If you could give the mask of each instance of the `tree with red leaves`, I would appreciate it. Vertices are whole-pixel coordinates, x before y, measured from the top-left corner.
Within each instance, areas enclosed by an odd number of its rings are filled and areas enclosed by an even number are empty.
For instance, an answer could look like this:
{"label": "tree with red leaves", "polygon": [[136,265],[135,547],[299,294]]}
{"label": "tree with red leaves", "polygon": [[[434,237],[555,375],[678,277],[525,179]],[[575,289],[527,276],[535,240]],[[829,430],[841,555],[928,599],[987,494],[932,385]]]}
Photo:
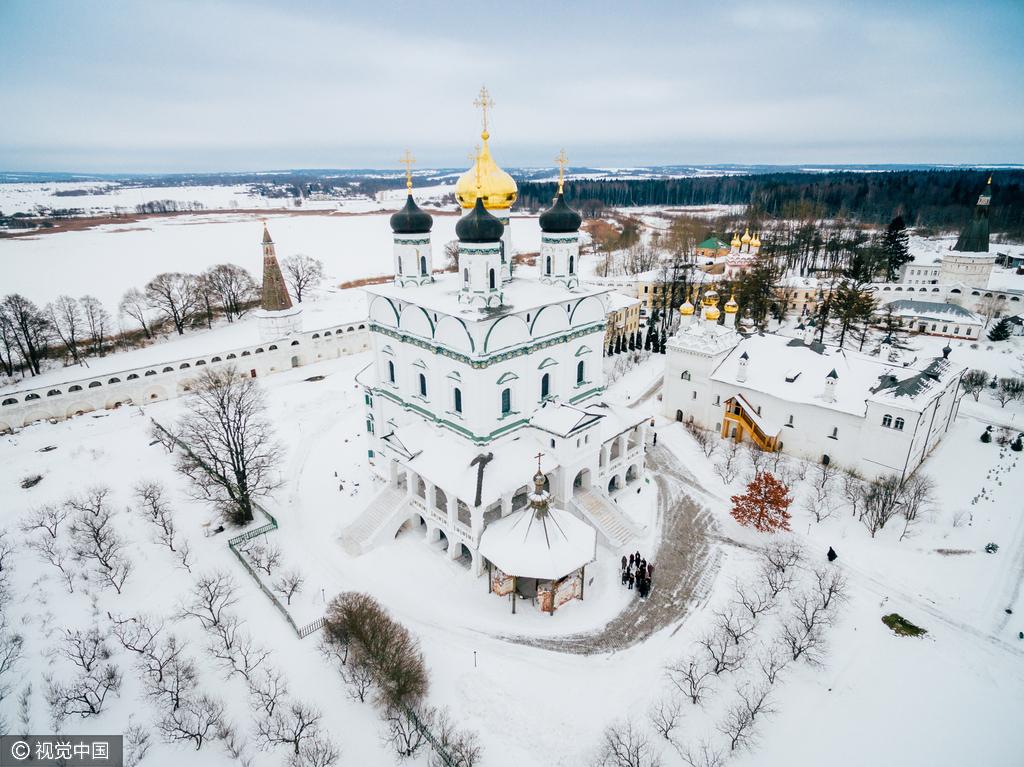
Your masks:
{"label": "tree with red leaves", "polygon": [[787,511],[794,499],[788,494],[788,487],[768,472],[760,472],[748,483],[746,494],[731,496],[733,507],[730,513],[736,521],[745,526],[752,526],[760,532],[790,531],[789,521],[792,517]]}

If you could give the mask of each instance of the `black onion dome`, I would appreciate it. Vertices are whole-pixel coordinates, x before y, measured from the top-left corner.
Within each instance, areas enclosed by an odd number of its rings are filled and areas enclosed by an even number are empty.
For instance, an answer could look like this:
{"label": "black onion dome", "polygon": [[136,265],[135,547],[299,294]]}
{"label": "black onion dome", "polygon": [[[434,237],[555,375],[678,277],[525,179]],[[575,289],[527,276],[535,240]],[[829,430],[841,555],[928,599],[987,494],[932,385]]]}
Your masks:
{"label": "black onion dome", "polygon": [[432,217],[417,206],[411,194],[409,194],[405,206],[391,216],[390,224],[394,234],[421,234],[430,233],[432,226]]}
{"label": "black onion dome", "polygon": [[456,233],[459,240],[466,243],[487,243],[500,241],[505,226],[500,221],[485,209],[482,198],[478,197],[472,210],[458,221],[456,228]]}
{"label": "black onion dome", "polygon": [[578,231],[582,222],[582,218],[580,214],[568,206],[562,193],[559,193],[551,208],[540,214],[539,223],[542,231],[548,233],[569,233]]}

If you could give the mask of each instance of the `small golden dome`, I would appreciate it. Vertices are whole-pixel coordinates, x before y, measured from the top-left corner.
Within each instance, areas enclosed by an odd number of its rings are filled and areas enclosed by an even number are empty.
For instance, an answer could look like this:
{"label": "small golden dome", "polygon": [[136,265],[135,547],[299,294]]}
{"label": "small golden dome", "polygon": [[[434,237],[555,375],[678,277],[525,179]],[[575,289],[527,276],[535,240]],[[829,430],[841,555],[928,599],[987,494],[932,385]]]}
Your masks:
{"label": "small golden dome", "polygon": [[738,312],[739,306],[735,299],[732,295],[729,300],[725,305],[725,312],[729,314],[734,314]]}
{"label": "small golden dome", "polygon": [[759,248],[761,246],[761,242],[759,238],[759,233],[755,233],[751,240],[751,246],[755,248]]}
{"label": "small golden dome", "polygon": [[737,248],[742,244],[739,237],[738,232],[734,232],[734,235],[731,242],[731,247]]}
{"label": "small golden dome", "polygon": [[704,316],[706,320],[713,321],[717,321],[720,316],[720,311],[714,306],[710,306],[705,309]]}
{"label": "small golden dome", "polygon": [[685,316],[690,316],[694,314],[695,308],[693,304],[687,299],[679,308],[680,315]]}
{"label": "small golden dome", "polygon": [[462,209],[470,209],[474,207],[477,196],[477,168],[479,165],[479,193],[483,200],[484,207],[489,210],[508,209],[516,201],[518,190],[514,179],[497,165],[491,156],[488,144],[489,133],[485,131],[481,134],[483,142],[475,164],[460,176],[455,186],[455,196]]}
{"label": "small golden dome", "polygon": [[745,233],[741,239],[741,244],[749,244],[751,241],[751,237],[749,232],[749,228],[745,229]]}
{"label": "small golden dome", "polygon": [[719,299],[719,294],[712,288],[705,292],[702,302],[705,307],[717,307]]}

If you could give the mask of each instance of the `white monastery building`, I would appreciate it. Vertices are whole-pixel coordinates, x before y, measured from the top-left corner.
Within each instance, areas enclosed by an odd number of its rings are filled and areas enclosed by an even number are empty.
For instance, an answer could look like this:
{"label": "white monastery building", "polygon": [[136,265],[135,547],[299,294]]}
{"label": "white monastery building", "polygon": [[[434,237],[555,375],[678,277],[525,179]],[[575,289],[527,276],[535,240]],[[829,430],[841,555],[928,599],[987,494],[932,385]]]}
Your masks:
{"label": "white monastery building", "polygon": [[874,357],[815,342],[811,328],[802,340],[771,334],[742,334],[735,329],[736,305],[732,300],[725,307],[724,324],[719,324],[718,296],[713,290],[706,292],[699,318],[688,301],[680,308],[682,327],[668,342],[663,393],[664,415],[679,421],[690,421],[741,442],[749,439],[763,450],[780,450],[809,459],[856,470],[868,479],[886,475],[908,476],[921,463],[953,423],[961,395],[959,381],[966,367],[950,360],[948,346],[943,357],[921,360],[904,367]]}
{"label": "white monastery building", "polygon": [[[594,527],[606,545],[625,545],[635,527],[607,496],[642,476],[649,416],[602,402],[605,383],[602,360],[607,309],[606,287],[581,287],[578,277],[580,215],[565,203],[561,180],[555,204],[541,215],[542,245],[534,273],[513,272],[507,214],[517,192],[514,182],[490,159],[485,121],[482,150],[467,175],[476,183],[472,200],[461,179],[459,200],[468,210],[456,227],[459,244],[457,273],[433,275],[430,215],[417,207],[410,193],[405,206],[392,217],[396,271],[393,283],[369,287],[369,324],[375,360],[357,377],[365,392],[368,456],[388,474],[389,485],[342,537],[347,548],[355,552],[390,539],[407,523],[422,528],[428,541],[443,541],[449,556],[471,564],[476,575],[492,565],[480,555],[480,541],[488,526],[527,506],[532,489],[523,481],[539,469],[554,504]],[[484,91],[479,102],[486,112],[489,102]]]}

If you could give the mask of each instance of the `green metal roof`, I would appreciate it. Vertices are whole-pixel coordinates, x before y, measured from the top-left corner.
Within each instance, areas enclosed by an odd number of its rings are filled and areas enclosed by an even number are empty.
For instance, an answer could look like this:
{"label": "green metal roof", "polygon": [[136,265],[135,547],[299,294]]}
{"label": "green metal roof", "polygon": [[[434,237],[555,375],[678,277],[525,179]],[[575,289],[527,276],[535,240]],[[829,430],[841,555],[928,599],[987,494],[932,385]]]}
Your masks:
{"label": "green metal roof", "polygon": [[730,247],[727,243],[716,237],[711,237],[700,243],[697,247],[704,249],[717,249]]}

